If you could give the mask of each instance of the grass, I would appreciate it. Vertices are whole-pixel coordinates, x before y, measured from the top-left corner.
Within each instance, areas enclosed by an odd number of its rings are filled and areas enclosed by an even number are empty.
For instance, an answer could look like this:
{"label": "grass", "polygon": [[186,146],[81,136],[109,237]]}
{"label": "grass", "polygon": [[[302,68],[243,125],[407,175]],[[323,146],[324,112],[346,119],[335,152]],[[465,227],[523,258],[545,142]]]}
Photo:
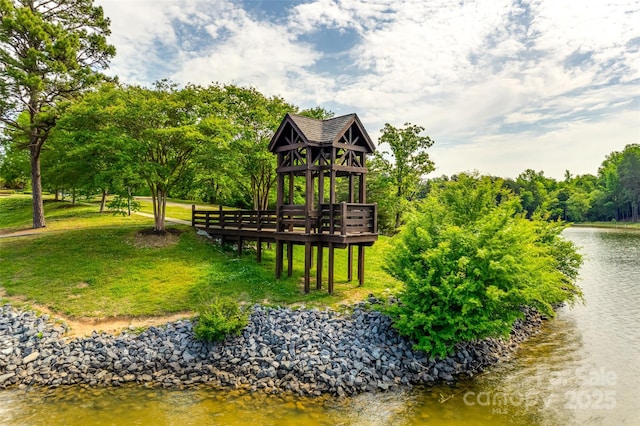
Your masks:
{"label": "grass", "polygon": [[[400,284],[382,270],[382,263],[390,244],[388,239],[382,238],[372,247],[366,249],[365,285],[359,288],[356,281],[347,283],[346,250],[336,250],[336,279],[334,295],[327,295],[325,282],[323,290],[315,290],[315,282],[309,295],[302,293],[303,249],[298,245],[294,250],[294,272],[292,277],[275,280],[275,250],[263,250],[263,263],[258,264],[250,250],[238,259],[232,249],[220,247],[197,235],[188,227],[177,227],[183,232],[170,244],[159,246],[140,244],[138,232],[152,225],[152,220],[138,216],[124,217],[97,213],[94,206],[71,207],[68,203],[47,202],[46,206],[47,230],[55,229],[60,232],[45,232],[35,236],[3,238],[0,242],[0,285],[9,297],[18,296],[72,317],[154,316],[195,309],[218,296],[228,296],[248,304],[331,306],[363,299],[370,293],[382,295],[397,291]],[[31,221],[29,199],[8,197],[0,200],[0,233],[28,227]]]}
{"label": "grass", "polygon": [[[79,204],[72,206],[69,202],[55,201],[50,197],[45,200],[44,204],[46,223],[46,229],[37,230],[33,232],[55,231],[96,227],[115,226],[115,227],[148,225],[153,223],[152,219],[136,216],[123,216],[110,213],[99,213],[98,206]],[[0,235],[21,231],[30,230],[32,226],[32,209],[30,196],[17,195],[13,196],[0,198]]]}
{"label": "grass", "polygon": [[581,223],[575,223],[571,226],[582,227],[610,228],[617,229],[623,229],[640,230],[640,222],[585,222]]}
{"label": "grass", "polygon": [[[173,199],[169,199],[167,202],[166,211],[166,217],[191,221],[192,204],[196,204],[199,209],[208,209],[215,210],[219,209],[219,205],[192,202]],[[153,210],[152,201],[138,198],[137,200],[140,204],[140,212],[152,214]],[[230,208],[222,207],[226,210]]]}

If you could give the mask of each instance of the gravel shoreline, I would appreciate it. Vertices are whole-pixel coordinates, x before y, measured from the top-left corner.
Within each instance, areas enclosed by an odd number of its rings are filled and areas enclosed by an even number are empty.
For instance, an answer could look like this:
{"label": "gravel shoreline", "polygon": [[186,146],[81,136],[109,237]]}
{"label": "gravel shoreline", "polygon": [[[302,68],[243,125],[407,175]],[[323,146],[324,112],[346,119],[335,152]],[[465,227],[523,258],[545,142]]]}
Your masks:
{"label": "gravel shoreline", "polygon": [[94,332],[90,337],[65,339],[66,326],[50,323],[48,315],[37,316],[34,312],[17,310],[10,305],[0,306],[0,388],[38,386],[56,387],[66,385],[115,386],[130,383],[169,388],[178,388],[205,384],[222,388],[239,388],[255,391],[296,393],[302,395],[321,395],[326,393],[343,396],[366,392],[384,391],[405,386],[452,382],[458,377],[470,377],[514,353],[519,343],[540,330],[542,318],[534,311],[526,311],[525,320],[517,321],[509,340],[493,339],[458,344],[453,355],[441,360],[432,360],[422,352],[412,350],[412,344],[393,329],[389,318],[377,311],[366,309],[367,302],[356,304],[351,314],[341,314],[332,310],[317,310],[253,307],[248,325],[240,336],[213,343],[202,342],[194,339],[190,320],[172,322],[160,327],[151,327],[138,334],[128,331],[115,335]]}

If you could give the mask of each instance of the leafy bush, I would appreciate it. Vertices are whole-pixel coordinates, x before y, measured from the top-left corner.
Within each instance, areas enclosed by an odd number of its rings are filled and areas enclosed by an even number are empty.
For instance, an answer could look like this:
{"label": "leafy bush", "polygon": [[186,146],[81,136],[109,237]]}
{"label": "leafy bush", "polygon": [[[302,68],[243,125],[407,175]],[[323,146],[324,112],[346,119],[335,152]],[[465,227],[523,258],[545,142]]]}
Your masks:
{"label": "leafy bush", "polygon": [[248,323],[248,313],[242,310],[236,301],[228,298],[223,298],[215,300],[200,310],[198,319],[194,327],[194,333],[197,339],[208,341],[218,341],[223,340],[228,335],[239,335]]}
{"label": "leafy bush", "polygon": [[552,305],[566,301],[572,302],[582,297],[581,291],[575,284],[581,259],[574,245],[559,236],[565,226],[557,222],[548,222],[539,217],[529,220],[524,218],[518,197],[502,187],[502,181],[462,174],[454,181],[432,191],[402,232],[398,235],[396,247],[388,260],[387,271],[404,282],[405,287],[400,295],[400,304],[389,309],[397,329],[417,342],[416,347],[435,356],[446,356],[457,342],[508,335],[516,319],[522,317],[521,306],[530,306],[549,316],[553,315]]}

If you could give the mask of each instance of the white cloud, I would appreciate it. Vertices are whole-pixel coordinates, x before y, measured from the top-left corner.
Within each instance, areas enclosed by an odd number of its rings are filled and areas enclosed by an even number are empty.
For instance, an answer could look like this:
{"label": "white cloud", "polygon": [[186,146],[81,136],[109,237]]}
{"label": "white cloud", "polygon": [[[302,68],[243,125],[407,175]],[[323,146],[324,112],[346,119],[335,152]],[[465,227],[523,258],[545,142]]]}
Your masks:
{"label": "white cloud", "polygon": [[[424,126],[437,144],[432,148],[439,169],[448,173],[477,168],[496,174],[516,174],[528,167],[562,174],[565,168],[585,174],[584,166],[596,167],[609,151],[637,141],[640,124],[637,108],[640,98],[640,1],[577,2],[568,0],[480,0],[463,2],[408,0],[401,1],[321,0],[296,5],[286,2],[271,3],[291,10],[274,21],[268,14],[251,14],[242,8],[243,3],[221,0],[138,1],[98,0],[112,20],[113,40],[119,52],[112,69],[126,82],[151,82],[161,77],[203,84],[218,82],[253,86],[267,95],[279,95],[298,106],[337,105],[343,113],[357,111],[373,138],[386,121],[397,126],[410,122]],[[302,42],[325,31],[356,32],[357,42],[339,55],[322,51],[322,46]],[[337,62],[333,69],[315,67],[327,58]],[[478,163],[459,168],[461,160]],[[602,138],[616,142],[606,146]]]}
{"label": "white cloud", "polygon": [[540,135],[532,133],[500,134],[477,137],[462,145],[433,145],[430,154],[438,169],[431,175],[438,176],[444,174],[449,175],[465,171],[477,170],[490,175],[514,178],[528,168],[538,171],[544,171],[546,176],[562,179],[565,170],[570,170],[572,174],[597,174],[598,168],[607,155],[613,151],[621,151],[628,144],[640,142],[640,111],[626,111],[609,117],[605,120],[592,122],[587,120],[567,122],[557,129]]}

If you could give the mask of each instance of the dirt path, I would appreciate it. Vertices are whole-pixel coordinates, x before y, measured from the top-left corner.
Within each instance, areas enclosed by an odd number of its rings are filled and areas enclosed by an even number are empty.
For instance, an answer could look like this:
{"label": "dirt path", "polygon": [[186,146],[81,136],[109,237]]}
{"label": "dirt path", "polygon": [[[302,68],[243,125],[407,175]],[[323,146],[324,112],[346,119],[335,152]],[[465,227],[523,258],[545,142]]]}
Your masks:
{"label": "dirt path", "polygon": [[8,300],[12,305],[44,314],[49,314],[51,322],[60,321],[64,322],[68,326],[69,330],[65,336],[70,338],[77,337],[82,337],[91,335],[93,331],[99,332],[105,332],[116,335],[126,329],[146,328],[152,326],[159,326],[170,322],[193,317],[195,313],[187,311],[164,316],[152,317],[126,317],[104,318],[72,318],[53,311],[46,306],[39,304],[27,301],[22,297],[7,296],[5,290],[0,286],[0,299]]}

